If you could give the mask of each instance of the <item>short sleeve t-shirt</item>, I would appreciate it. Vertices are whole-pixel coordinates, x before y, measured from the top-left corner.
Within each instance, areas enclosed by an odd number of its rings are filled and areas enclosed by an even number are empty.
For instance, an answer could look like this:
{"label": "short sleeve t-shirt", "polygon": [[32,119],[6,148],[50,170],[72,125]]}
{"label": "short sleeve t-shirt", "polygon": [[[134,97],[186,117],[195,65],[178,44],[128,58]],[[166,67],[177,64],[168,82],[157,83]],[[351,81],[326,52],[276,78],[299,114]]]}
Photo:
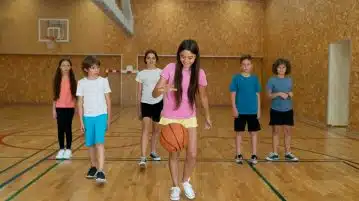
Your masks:
{"label": "short sleeve t-shirt", "polygon": [[155,99],[152,95],[152,92],[155,87],[157,83],[160,78],[162,70],[158,68],[151,70],[146,69],[139,72],[137,75],[135,80],[140,83],[142,84],[142,92],[141,101],[142,103],[153,104],[159,103],[163,98],[163,96],[162,95],[156,98]]}
{"label": "short sleeve t-shirt", "polygon": [[233,76],[230,86],[230,92],[236,92],[236,107],[239,114],[247,114],[251,115],[259,113],[258,112],[258,102],[257,93],[261,92],[261,87],[257,76],[253,75],[246,77],[240,74]]}
{"label": "short sleeve t-shirt", "polygon": [[[288,77],[281,78],[274,76],[268,80],[266,87],[268,92],[275,93],[281,92],[288,93],[292,91],[292,78]],[[271,102],[271,108],[275,110],[283,112],[287,111],[292,110],[293,106],[292,100],[291,96],[286,99],[282,99],[280,96],[273,98]]]}
{"label": "short sleeve t-shirt", "polygon": [[[175,98],[174,91],[168,92],[164,97],[164,104],[162,112],[162,116],[166,118],[173,119],[187,119],[196,116],[196,107],[194,104],[193,109],[189,102],[187,93],[188,91],[190,81],[191,71],[189,70],[183,70],[182,73],[183,78],[182,79],[182,100],[178,109],[176,109],[176,102]],[[161,76],[169,82],[167,83],[174,86],[174,77],[175,73],[176,65],[175,63],[169,63],[163,70]],[[203,69],[200,69],[199,74],[199,86],[207,86],[207,82],[205,73]]]}
{"label": "short sleeve t-shirt", "polygon": [[98,77],[98,78],[94,80],[89,80],[91,79],[84,78],[78,81],[78,83],[76,95],[79,96],[83,96],[84,102],[83,109],[84,107],[84,116],[91,117],[93,117],[98,116],[103,114],[107,114],[107,106],[105,96],[106,93],[110,93],[111,91],[109,84],[108,79],[102,77]]}

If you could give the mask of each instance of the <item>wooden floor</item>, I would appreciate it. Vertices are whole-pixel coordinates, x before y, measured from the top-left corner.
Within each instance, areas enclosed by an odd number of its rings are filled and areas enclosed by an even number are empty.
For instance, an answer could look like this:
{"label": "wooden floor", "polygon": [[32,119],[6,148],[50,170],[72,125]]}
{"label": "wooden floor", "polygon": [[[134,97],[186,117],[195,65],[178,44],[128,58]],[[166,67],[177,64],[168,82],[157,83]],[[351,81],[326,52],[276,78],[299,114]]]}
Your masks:
{"label": "wooden floor", "polygon": [[[169,189],[171,182],[167,162],[168,157],[158,143],[158,150],[164,160],[160,162],[150,162],[146,171],[140,171],[137,164],[140,151],[140,123],[136,117],[134,108],[121,109],[115,108],[111,130],[106,139],[106,162],[105,170],[109,182],[103,186],[97,186],[93,180],[88,180],[84,177],[89,167],[86,148],[82,136],[79,131],[78,120],[75,116],[74,125],[73,150],[74,154],[72,161],[54,161],[54,156],[58,149],[56,123],[51,117],[51,108],[43,106],[8,106],[0,110],[0,200],[41,201],[156,201],[169,200]],[[199,139],[198,162],[192,178],[193,185],[197,193],[196,200],[205,201],[234,201],[243,200],[247,201],[296,200],[312,201],[322,200],[329,201],[358,200],[359,194],[359,137],[329,131],[297,121],[294,132],[293,147],[293,153],[299,157],[301,161],[297,163],[279,162],[268,162],[262,161],[271,149],[271,137],[266,115],[261,121],[264,129],[260,132],[258,154],[260,161],[254,168],[246,164],[238,165],[233,162],[235,149],[230,108],[211,108],[215,128],[209,131],[199,128]],[[250,142],[247,135],[243,144],[245,159],[250,156]],[[279,152],[283,157],[283,146]],[[183,195],[181,200],[187,200]]]}

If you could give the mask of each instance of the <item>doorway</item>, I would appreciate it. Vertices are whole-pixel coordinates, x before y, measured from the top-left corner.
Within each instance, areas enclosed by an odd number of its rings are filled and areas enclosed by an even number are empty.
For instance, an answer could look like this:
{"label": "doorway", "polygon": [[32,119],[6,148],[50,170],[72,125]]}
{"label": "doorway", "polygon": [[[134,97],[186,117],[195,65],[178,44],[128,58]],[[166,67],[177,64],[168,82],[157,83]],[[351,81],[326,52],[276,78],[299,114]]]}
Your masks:
{"label": "doorway", "polygon": [[327,125],[337,127],[347,127],[349,123],[349,103],[350,73],[352,52],[351,51],[351,40],[343,40],[342,41],[338,41],[329,45],[329,51],[328,74],[328,94],[327,117]]}

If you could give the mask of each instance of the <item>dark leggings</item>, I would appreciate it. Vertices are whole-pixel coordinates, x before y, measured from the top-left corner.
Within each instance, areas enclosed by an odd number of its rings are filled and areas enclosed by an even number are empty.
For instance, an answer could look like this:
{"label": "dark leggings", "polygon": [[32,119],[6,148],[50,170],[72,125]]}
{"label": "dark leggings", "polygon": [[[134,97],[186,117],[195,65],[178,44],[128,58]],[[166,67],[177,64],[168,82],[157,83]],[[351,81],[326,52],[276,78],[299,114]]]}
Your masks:
{"label": "dark leggings", "polygon": [[56,108],[57,119],[58,137],[58,138],[60,149],[65,149],[64,136],[66,132],[66,149],[71,149],[72,141],[72,122],[74,115],[74,108]]}

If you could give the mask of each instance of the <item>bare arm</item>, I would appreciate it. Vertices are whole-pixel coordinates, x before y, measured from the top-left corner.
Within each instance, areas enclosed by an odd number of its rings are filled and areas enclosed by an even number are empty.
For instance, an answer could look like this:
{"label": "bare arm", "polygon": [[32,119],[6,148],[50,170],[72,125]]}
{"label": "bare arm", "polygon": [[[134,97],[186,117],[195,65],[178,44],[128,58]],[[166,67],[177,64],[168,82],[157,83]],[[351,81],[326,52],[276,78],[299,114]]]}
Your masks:
{"label": "bare arm", "polygon": [[167,82],[167,80],[162,77],[161,77],[159,81],[157,83],[152,93],[152,95],[155,99],[156,98],[163,94],[163,91],[160,89],[164,89]]}
{"label": "bare arm", "polygon": [[199,85],[199,90],[200,94],[201,102],[204,109],[205,115],[205,117],[209,119],[210,118],[209,107],[207,92],[206,87],[200,86]]}
{"label": "bare arm", "polygon": [[272,93],[272,91],[271,90],[267,90],[267,94],[270,99],[273,99],[279,96],[281,96],[282,93],[280,92],[276,93]]}
{"label": "bare arm", "polygon": [[53,119],[56,119],[57,118],[56,107],[56,101],[53,101],[52,109]]}
{"label": "bare arm", "polygon": [[112,115],[111,111],[112,107],[111,109],[111,102],[110,93],[106,93],[105,96],[107,108],[108,120],[108,125],[110,124],[111,120],[111,113]]}
{"label": "bare arm", "polygon": [[232,109],[236,109],[236,92],[231,92],[231,99]]}
{"label": "bare arm", "polygon": [[257,92],[256,94],[257,96],[257,109],[258,107],[257,117],[259,118],[261,114],[261,106],[260,93]]}
{"label": "bare arm", "polygon": [[83,96],[79,96],[77,102],[77,109],[80,122],[81,128],[82,130],[83,128],[83,124],[84,126],[83,121]]}
{"label": "bare arm", "polygon": [[137,99],[138,103],[138,112],[140,112],[141,105],[142,93],[142,83],[138,82],[138,83],[137,89],[138,88],[137,92],[138,90],[137,94],[138,92],[137,96],[138,100]]}

